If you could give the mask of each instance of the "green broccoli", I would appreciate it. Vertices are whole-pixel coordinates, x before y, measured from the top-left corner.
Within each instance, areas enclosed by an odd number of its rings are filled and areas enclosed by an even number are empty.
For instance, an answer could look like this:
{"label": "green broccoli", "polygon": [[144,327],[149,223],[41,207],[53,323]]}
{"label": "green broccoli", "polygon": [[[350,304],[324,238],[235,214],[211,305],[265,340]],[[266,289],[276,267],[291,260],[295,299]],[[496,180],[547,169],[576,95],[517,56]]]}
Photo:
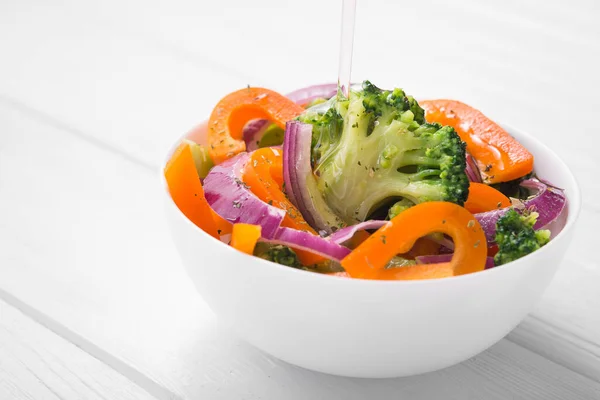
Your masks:
{"label": "green broccoli", "polygon": [[498,246],[499,250],[494,259],[496,266],[510,262],[525,256],[537,250],[549,242],[550,234],[550,230],[534,230],[534,226],[538,217],[538,213],[525,210],[521,213],[517,212],[515,209],[511,209],[499,219],[496,224],[496,229],[495,240]]}
{"label": "green broccoli", "polygon": [[403,267],[416,265],[418,263],[414,260],[409,259],[399,256],[394,256],[388,263],[385,268],[387,269]]}
{"label": "green broccoli", "polygon": [[330,99],[323,97],[319,97],[314,99],[307,104],[306,103],[305,108],[309,108],[319,104],[321,104],[326,102]]}
{"label": "green broccoli", "polygon": [[299,260],[295,252],[289,247],[282,245],[273,245],[261,242],[255,246],[254,255],[263,259],[286,266],[296,268],[302,268],[302,264]]}
{"label": "green broccoli", "polygon": [[388,219],[392,219],[403,211],[413,206],[415,204],[410,201],[411,200],[406,199],[402,199],[394,204],[393,206],[389,208],[388,213]]}
{"label": "green broccoli", "polygon": [[427,123],[424,118],[424,111],[412,97],[406,95],[400,88],[389,91],[381,90],[366,80],[360,89],[350,91],[349,98],[339,100],[335,97],[308,110],[298,118],[301,122],[313,124],[313,136],[311,160],[317,181],[317,186],[329,207],[346,223],[350,224],[365,220],[376,210],[400,200],[405,207],[427,201],[449,201],[462,205],[467,198],[469,182],[465,170],[465,145],[452,127]]}

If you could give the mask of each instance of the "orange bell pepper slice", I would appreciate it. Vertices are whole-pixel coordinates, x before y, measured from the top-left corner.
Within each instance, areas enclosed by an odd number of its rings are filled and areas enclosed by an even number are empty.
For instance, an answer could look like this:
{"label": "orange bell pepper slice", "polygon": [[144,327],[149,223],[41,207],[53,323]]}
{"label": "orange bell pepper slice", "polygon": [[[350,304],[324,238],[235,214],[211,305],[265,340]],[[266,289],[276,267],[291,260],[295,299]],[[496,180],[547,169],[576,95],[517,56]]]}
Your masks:
{"label": "orange bell pepper slice", "polygon": [[242,252],[247,254],[252,255],[257,242],[261,236],[261,227],[257,225],[248,224],[242,223],[238,223],[233,225],[232,231],[232,235],[230,245],[234,248]]}
{"label": "orange bell pepper slice", "polygon": [[212,217],[215,222],[217,230],[218,235],[224,235],[232,233],[233,225],[230,221],[228,221],[222,217],[211,208]]}
{"label": "orange bell pepper slice", "polygon": [[485,184],[473,182],[471,182],[469,188],[469,194],[464,206],[468,211],[474,214],[494,210],[496,209],[510,207],[511,203],[510,199],[501,192],[494,188]]}
{"label": "orange bell pepper slice", "polygon": [[[304,219],[299,211],[289,200],[282,190],[283,184],[283,158],[282,153],[279,149],[268,147],[254,151],[243,173],[243,181],[255,195],[263,201],[278,208],[284,210],[286,214],[282,222],[283,226],[305,231],[309,232],[316,235],[317,233]],[[323,257],[307,251],[295,249],[300,261],[305,265],[310,265],[325,260]]]}
{"label": "orange bell pepper slice", "polygon": [[305,109],[284,96],[268,89],[248,87],[231,93],[220,100],[212,112],[209,120],[207,137],[209,146],[209,154],[214,163],[218,164],[235,155],[246,150],[242,135],[243,129],[247,122],[253,119],[267,119],[285,129],[285,123],[301,114]]}
{"label": "orange bell pepper slice", "polygon": [[452,126],[467,145],[467,150],[476,160],[485,183],[494,183],[510,181],[521,177],[533,171],[534,157],[530,152],[502,128],[479,111],[459,101],[439,99],[418,102],[426,111],[426,121]]}
{"label": "orange bell pepper slice", "polygon": [[278,208],[285,210],[286,214],[284,218],[283,225],[295,229],[307,231],[316,234],[314,230],[304,219],[299,211],[289,200],[282,190],[283,184],[283,157],[280,149],[268,147],[256,150],[252,153],[249,161],[243,172],[242,180],[256,196],[265,202]]}
{"label": "orange bell pepper slice", "polygon": [[[433,279],[461,275],[484,270],[487,253],[486,237],[481,227],[472,214],[462,207],[448,202],[425,202],[417,205],[406,210],[391,220],[389,224],[381,228],[343,259],[341,264],[349,275],[354,278],[389,280]],[[385,269],[386,264],[397,254],[408,252],[419,238],[435,232],[441,232],[452,237],[456,246],[451,262],[433,264],[427,264]]]}
{"label": "orange bell pepper slice", "polygon": [[415,257],[436,254],[438,254],[440,249],[441,245],[430,239],[426,237],[417,239],[417,240],[409,252],[405,254],[405,258],[414,259]]}
{"label": "orange bell pepper slice", "polygon": [[196,168],[191,150],[187,143],[181,143],[167,164],[164,169],[164,174],[172,199],[185,216],[200,228],[215,238],[219,238],[216,225],[212,215],[212,210],[205,198],[203,188]]}
{"label": "orange bell pepper slice", "polygon": [[353,249],[357,247],[367,239],[370,235],[369,233],[363,230],[362,231],[358,231],[345,243],[344,244],[347,248]]}

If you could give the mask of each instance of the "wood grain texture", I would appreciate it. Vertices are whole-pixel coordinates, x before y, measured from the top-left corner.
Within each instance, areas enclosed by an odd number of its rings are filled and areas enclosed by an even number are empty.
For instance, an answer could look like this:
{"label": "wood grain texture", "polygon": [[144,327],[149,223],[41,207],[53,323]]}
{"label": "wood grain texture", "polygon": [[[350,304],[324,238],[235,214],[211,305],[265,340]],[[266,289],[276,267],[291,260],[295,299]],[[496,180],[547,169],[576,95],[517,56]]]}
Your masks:
{"label": "wood grain texture", "polygon": [[[70,132],[49,126],[44,117],[5,104],[0,106],[0,125],[10,134],[0,139],[0,186],[11,195],[0,198],[0,209],[17,209],[13,215],[6,215],[7,229],[0,229],[0,241],[7,245],[0,249],[0,296],[18,295],[19,301],[11,300],[25,310],[34,309],[36,318],[85,350],[98,357],[140,384],[158,398],[195,398],[199,396],[216,399],[257,398],[349,398],[386,397],[392,394],[411,396],[415,399],[428,399],[442,393],[450,399],[474,398],[478,393],[485,393],[488,399],[522,398],[588,399],[600,394],[600,384],[509,341],[503,341],[488,351],[460,365],[439,372],[411,378],[390,380],[364,380],[333,377],[300,369],[274,359],[247,345],[219,327],[212,314],[197,296],[178,263],[161,215],[155,179],[144,167],[106,149],[102,149]],[[28,233],[35,229],[42,239],[60,235],[61,241],[33,240]],[[23,166],[15,176],[2,172],[20,160]],[[35,180],[41,164],[49,180]],[[130,375],[131,369],[123,370],[124,364],[148,379]],[[39,205],[38,193],[52,193]]]}
{"label": "wood grain texture", "polygon": [[[597,398],[600,379],[600,295],[600,265],[595,257],[593,232],[600,222],[596,146],[581,146],[592,133],[600,103],[596,93],[600,83],[600,16],[597,2],[523,2],[463,1],[459,4],[434,1],[411,3],[411,7],[385,1],[359,2],[354,76],[373,79],[382,86],[401,85],[414,94],[456,97],[475,105],[494,118],[539,135],[568,162],[583,184],[584,207],[576,236],[565,263],[531,317],[494,348],[464,364],[435,374],[400,380],[366,381],[329,377],[294,368],[265,356],[221,330],[184,275],[162,220],[155,175],[164,152],[176,137],[204,118],[221,95],[250,83],[284,91],[306,84],[331,81],[336,72],[338,23],[336,2],[307,1],[303,8],[290,1],[219,2],[126,0],[118,2],[4,2],[0,8],[0,166],[0,294],[15,301],[60,334],[119,369],[159,398],[207,396],[211,398],[288,398],[291,391],[299,398],[385,398],[391,393],[425,399],[443,394],[449,398]],[[398,52],[397,17],[402,16],[403,32],[419,32],[418,41],[426,56],[413,63],[403,46]],[[309,17],[317,29],[292,29],[273,35],[284,15],[286,26],[301,27]],[[268,14],[275,23],[259,24],[247,16]],[[294,63],[280,54],[312,43],[305,51],[294,52]],[[378,20],[377,41],[367,26]],[[429,29],[419,29],[425,18]],[[390,11],[381,15],[382,4]]]}
{"label": "wood grain texture", "polygon": [[0,399],[58,399],[116,399],[152,399],[150,395],[120,374],[75,346],[35,322],[15,308],[0,300]]}

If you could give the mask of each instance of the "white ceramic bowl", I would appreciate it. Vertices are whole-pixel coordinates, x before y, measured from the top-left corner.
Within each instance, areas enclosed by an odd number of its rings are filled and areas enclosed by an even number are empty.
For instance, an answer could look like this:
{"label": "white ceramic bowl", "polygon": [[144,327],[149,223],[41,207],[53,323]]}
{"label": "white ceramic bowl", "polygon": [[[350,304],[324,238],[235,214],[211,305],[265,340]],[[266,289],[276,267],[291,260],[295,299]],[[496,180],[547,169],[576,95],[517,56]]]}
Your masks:
{"label": "white ceramic bowl", "polygon": [[[565,189],[568,199],[568,215],[565,227],[548,245],[528,256],[507,265],[473,274],[437,280],[411,281],[377,281],[346,279],[289,268],[241,253],[209,236],[188,220],[173,203],[163,178],[163,190],[167,216],[175,243],[189,275],[200,294],[219,318],[243,339],[277,358],[308,369],[344,376],[378,378],[407,376],[441,369],[463,361],[483,351],[501,339],[519,323],[533,307],[553,277],[571,240],[580,205],[579,188],[570,170],[551,150],[528,134],[504,127],[535,155],[535,170],[544,178]],[[200,143],[205,142],[205,125],[201,125],[186,136]]]}

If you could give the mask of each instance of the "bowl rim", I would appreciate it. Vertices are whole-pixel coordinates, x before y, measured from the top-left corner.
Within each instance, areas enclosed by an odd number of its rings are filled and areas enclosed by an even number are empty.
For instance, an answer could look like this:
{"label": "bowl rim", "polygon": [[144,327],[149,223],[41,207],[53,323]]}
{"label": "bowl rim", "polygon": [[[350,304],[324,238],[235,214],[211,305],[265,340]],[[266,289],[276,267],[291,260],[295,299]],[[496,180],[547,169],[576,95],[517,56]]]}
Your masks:
{"label": "bowl rim", "polygon": [[202,236],[206,239],[215,241],[228,249],[224,251],[234,252],[250,260],[261,263],[268,268],[276,268],[280,271],[285,270],[292,274],[300,274],[307,279],[328,279],[322,282],[346,282],[345,285],[441,285],[453,282],[475,280],[501,273],[505,270],[522,267],[538,258],[557,245],[556,243],[572,231],[581,211],[581,189],[576,177],[566,163],[551,149],[531,134],[504,123],[498,123],[512,135],[513,131],[519,136],[525,136],[536,143],[538,147],[558,160],[560,167],[567,173],[567,177],[572,181],[573,190],[567,198],[568,215],[566,224],[560,232],[547,244],[538,250],[522,258],[503,265],[499,268],[486,269],[473,273],[439,279],[401,280],[375,280],[359,278],[346,278],[324,274],[288,267],[240,252],[220,240],[213,237],[194,224],[177,206],[170,195],[164,174],[164,167],[178,145],[188,134],[206,123],[202,122],[182,136],[174,143],[160,163],[159,174],[164,199],[169,207],[174,208],[178,217],[183,219],[184,223],[188,224]]}

